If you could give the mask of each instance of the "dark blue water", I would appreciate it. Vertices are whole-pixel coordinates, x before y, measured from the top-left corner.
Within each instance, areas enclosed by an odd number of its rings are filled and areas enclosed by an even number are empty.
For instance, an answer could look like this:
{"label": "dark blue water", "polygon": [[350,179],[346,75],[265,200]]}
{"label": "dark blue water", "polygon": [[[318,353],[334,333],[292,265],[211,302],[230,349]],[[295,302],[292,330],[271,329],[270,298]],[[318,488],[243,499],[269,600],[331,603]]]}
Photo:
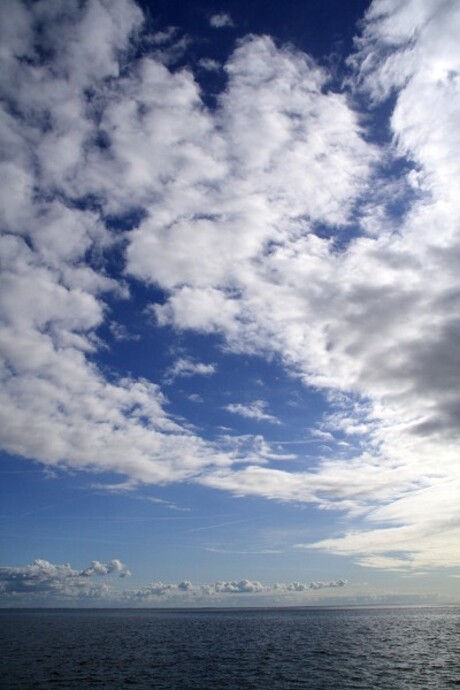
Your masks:
{"label": "dark blue water", "polygon": [[420,689],[460,687],[460,608],[422,608],[418,609],[215,610],[211,611],[93,610],[72,610],[0,612],[2,690],[62,689],[67,690],[141,688],[160,690],[285,690],[305,688],[310,690],[373,689]]}

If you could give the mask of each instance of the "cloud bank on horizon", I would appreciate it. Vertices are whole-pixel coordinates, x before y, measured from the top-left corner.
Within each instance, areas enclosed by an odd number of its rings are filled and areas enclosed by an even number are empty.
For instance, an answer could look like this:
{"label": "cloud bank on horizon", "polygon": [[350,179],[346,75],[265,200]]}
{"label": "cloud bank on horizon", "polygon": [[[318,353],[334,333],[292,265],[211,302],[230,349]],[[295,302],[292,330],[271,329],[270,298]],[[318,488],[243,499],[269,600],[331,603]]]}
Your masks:
{"label": "cloud bank on horizon", "polygon": [[38,558],[34,563],[23,567],[0,567],[0,594],[11,605],[37,603],[41,604],[63,602],[69,605],[86,601],[113,602],[123,603],[127,606],[176,601],[194,601],[198,603],[208,600],[225,602],[229,595],[277,595],[314,592],[319,590],[343,588],[348,584],[345,580],[340,580],[324,582],[320,581],[305,583],[277,583],[273,585],[265,585],[259,582],[245,579],[237,581],[220,581],[208,584],[195,584],[190,581],[175,583],[153,582],[143,587],[121,590],[117,590],[110,581],[102,584],[93,580],[116,573],[119,579],[128,577],[132,574],[119,559],[114,559],[106,564],[94,560],[90,566],[82,570],[73,569],[69,564],[57,565]]}
{"label": "cloud bank on horizon", "polygon": [[[140,8],[132,0],[41,1],[31,4],[7,0],[1,4],[1,135],[4,147],[1,174],[1,349],[0,440],[3,451],[51,466],[120,474],[132,486],[186,481],[240,495],[313,504],[321,509],[344,511],[351,529],[298,547],[345,555],[370,568],[417,571],[459,565],[460,524],[459,425],[460,417],[460,195],[459,49],[460,7],[449,0],[373,0],[364,18],[343,88],[335,88],[331,74],[308,55],[265,36],[243,36],[223,67],[227,79],[214,107],[207,105],[187,53],[189,42],[172,31],[150,32]],[[132,302],[136,283],[152,291],[145,312],[153,327],[220,338],[222,353],[276,358],[290,375],[323,394],[328,408],[315,432],[336,441],[336,454],[319,458],[304,471],[288,469],[257,430],[252,442],[228,435],[209,438],[170,410],[162,385],[195,375],[211,379],[218,365],[179,355],[163,381],[116,375],[99,364],[106,345],[103,334],[111,325],[111,304]],[[282,423],[262,400],[229,402],[228,411],[256,422]],[[372,116],[391,105],[387,139],[372,136]],[[84,573],[58,571],[57,581],[80,586]],[[231,17],[217,13],[210,20],[215,28],[232,27]],[[118,337],[130,337],[125,323]]]}

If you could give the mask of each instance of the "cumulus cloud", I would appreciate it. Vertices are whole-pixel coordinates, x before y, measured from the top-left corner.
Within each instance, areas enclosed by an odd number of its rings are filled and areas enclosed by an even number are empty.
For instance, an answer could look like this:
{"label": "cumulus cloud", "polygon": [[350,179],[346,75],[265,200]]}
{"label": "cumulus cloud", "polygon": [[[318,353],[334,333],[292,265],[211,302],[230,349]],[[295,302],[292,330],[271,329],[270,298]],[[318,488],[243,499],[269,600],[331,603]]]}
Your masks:
{"label": "cumulus cloud", "polygon": [[207,584],[199,584],[186,580],[177,583],[153,582],[140,588],[128,589],[121,589],[114,587],[113,577],[124,578],[131,576],[130,572],[120,560],[114,559],[107,563],[94,560],[88,567],[81,570],[73,568],[68,564],[56,565],[45,560],[37,559],[32,564],[21,567],[0,567],[0,598],[4,605],[18,604],[27,605],[38,603],[47,603],[51,605],[61,602],[67,604],[92,600],[98,600],[102,603],[116,603],[120,605],[142,605],[164,601],[188,603],[210,601],[231,601],[234,596],[254,595],[263,596],[290,594],[310,594],[318,590],[345,587],[347,582],[343,580],[324,582],[315,582],[266,585],[261,582],[247,579],[220,581]]}
{"label": "cumulus cloud", "polygon": [[119,559],[114,559],[108,563],[104,564],[98,561],[92,561],[91,565],[80,573],[82,576],[89,577],[93,575],[106,575],[113,572],[119,573],[119,577],[126,577],[130,575],[130,573]]}
{"label": "cumulus cloud", "polygon": [[126,596],[135,600],[153,600],[165,597],[185,596],[196,598],[213,598],[217,599],[230,595],[267,595],[289,593],[306,593],[323,589],[344,587],[348,583],[344,580],[339,580],[327,582],[315,582],[303,583],[297,582],[289,584],[278,583],[274,585],[265,585],[258,581],[253,581],[246,579],[241,580],[219,581],[209,584],[197,584],[187,581],[176,584],[157,582],[152,583],[138,590],[127,592]]}
{"label": "cumulus cloud", "polygon": [[264,591],[264,587],[260,583],[247,580],[242,580],[238,581],[221,581],[210,584],[194,584],[189,581],[181,582],[177,584],[168,584],[160,582],[155,582],[128,594],[128,596],[138,599],[149,599],[158,597],[185,594],[191,594],[195,596],[212,596],[222,594],[237,594],[258,593]]}
{"label": "cumulus cloud", "polygon": [[[92,360],[101,344],[95,332],[105,323],[108,299],[130,299],[123,277],[107,275],[105,253],[117,250],[120,238],[109,226],[109,213],[136,214],[134,188],[143,194],[139,176],[145,167],[135,158],[145,141],[136,138],[135,122],[128,137],[121,127],[119,142],[108,127],[120,117],[129,128],[130,114],[124,111],[123,98],[139,81],[145,88],[158,78],[175,78],[155,59],[139,65],[141,74],[131,84],[119,75],[123,60],[142,21],[142,11],[130,0],[118,0],[108,6],[98,0],[66,3],[65,9],[48,0],[40,3],[2,3],[3,27],[9,27],[3,39],[1,88],[4,96],[0,131],[6,146],[2,169],[1,261],[0,336],[2,391],[0,395],[1,445],[7,452],[40,460],[48,464],[117,472],[142,481],[163,483],[193,473],[202,465],[232,461],[170,418],[165,408],[167,403],[158,386],[150,381],[122,378],[107,380]],[[171,102],[181,100],[188,90],[195,102],[193,80],[183,74]],[[108,152],[113,137],[119,155],[112,157]],[[154,177],[147,169],[144,181],[155,186]],[[107,80],[113,80],[113,92],[106,92]],[[113,193],[120,183],[124,198]],[[101,111],[107,112],[105,127]]]}
{"label": "cumulus cloud", "polygon": [[279,583],[274,586],[275,590],[291,592],[298,592],[313,591],[331,588],[341,588],[347,586],[347,581],[341,579],[327,582],[319,581],[306,583],[296,582],[287,584]]}
{"label": "cumulus cloud", "polygon": [[115,573],[122,578],[128,577],[130,573],[119,559],[115,559],[105,564],[98,561],[93,561],[90,566],[82,570],[72,568],[69,564],[57,565],[41,559],[37,559],[30,565],[22,567],[0,567],[0,595],[6,600],[14,599],[20,601],[48,600],[99,598],[109,597],[112,592],[111,586],[104,584],[95,583],[93,579]]}
{"label": "cumulus cloud", "polygon": [[280,424],[280,420],[265,411],[268,406],[267,402],[262,400],[256,400],[249,404],[235,403],[231,403],[225,406],[225,409],[232,413],[251,419],[254,419],[258,421],[266,421],[275,424]]}
{"label": "cumulus cloud", "polygon": [[285,592],[303,593],[330,588],[338,588],[346,586],[347,582],[343,580],[332,581],[267,585],[257,581],[247,579],[220,581],[207,584],[199,584],[186,580],[176,583],[152,582],[142,587],[135,589],[115,590],[111,584],[99,584],[98,579],[127,578],[132,574],[118,558],[105,563],[94,559],[88,567],[80,570],[73,568],[69,564],[57,565],[42,559],[38,559],[26,566],[0,568],[0,595],[4,601],[16,600],[25,602],[39,600],[53,601],[92,598],[109,599],[127,603],[138,601],[147,601],[165,598],[217,598],[228,595],[279,594]]}
{"label": "cumulus cloud", "polygon": [[[57,3],[47,0],[39,3],[2,2],[1,137],[6,142],[0,184],[2,282],[0,288],[2,376],[0,419],[2,449],[52,465],[113,471],[143,482],[160,483],[189,479],[242,495],[255,495],[282,500],[307,501],[365,519],[367,528],[315,543],[314,548],[350,555],[370,567],[432,567],[458,564],[458,435],[460,410],[458,189],[460,150],[458,111],[460,9],[449,0],[374,0],[366,14],[350,65],[352,97],[332,90],[327,71],[297,49],[277,46],[268,36],[249,36],[240,41],[224,67],[229,80],[215,110],[206,109],[190,69],[170,70],[158,47],[127,64],[143,21],[142,11],[130,0]],[[126,378],[108,379],[95,363],[110,299],[130,299],[126,277],[160,288],[165,298],[149,307],[159,325],[221,336],[227,351],[279,358],[289,372],[324,393],[333,411],[323,421],[321,431],[350,439],[349,451],[321,460],[307,472],[291,472],[261,465],[274,457],[246,454],[205,441],[168,415],[167,400],[155,382]],[[382,104],[390,95],[395,100],[390,121],[392,142],[378,146],[366,136],[358,109],[360,99]],[[270,422],[262,400],[230,411]],[[113,276],[107,268],[107,255],[116,250],[123,254],[125,274]],[[427,504],[440,508],[437,520],[426,519]],[[211,374],[190,369],[192,362],[176,375]],[[392,163],[403,159],[403,172],[393,172]],[[114,220],[130,229],[114,231]]]}

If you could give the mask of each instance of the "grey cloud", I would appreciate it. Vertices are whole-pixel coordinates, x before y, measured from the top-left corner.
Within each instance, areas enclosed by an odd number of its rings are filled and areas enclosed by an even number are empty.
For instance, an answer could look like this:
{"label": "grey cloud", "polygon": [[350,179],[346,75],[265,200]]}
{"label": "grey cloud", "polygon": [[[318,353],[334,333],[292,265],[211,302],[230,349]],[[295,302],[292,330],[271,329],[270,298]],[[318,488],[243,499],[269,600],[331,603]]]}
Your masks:
{"label": "grey cloud", "polygon": [[193,584],[189,581],[182,581],[184,582],[180,582],[177,586],[180,591],[184,591],[185,592],[194,590],[193,589]]}
{"label": "grey cloud", "polygon": [[42,559],[38,559],[30,565],[22,567],[0,567],[0,592],[3,598],[8,599],[16,597],[20,599],[30,598],[31,600],[43,598],[53,600],[73,598],[100,598],[110,596],[111,589],[105,584],[94,583],[94,577],[105,576],[115,573],[122,578],[131,575],[121,560],[115,559],[106,564],[94,560],[89,567],[83,570],[74,569],[68,564],[56,565]]}

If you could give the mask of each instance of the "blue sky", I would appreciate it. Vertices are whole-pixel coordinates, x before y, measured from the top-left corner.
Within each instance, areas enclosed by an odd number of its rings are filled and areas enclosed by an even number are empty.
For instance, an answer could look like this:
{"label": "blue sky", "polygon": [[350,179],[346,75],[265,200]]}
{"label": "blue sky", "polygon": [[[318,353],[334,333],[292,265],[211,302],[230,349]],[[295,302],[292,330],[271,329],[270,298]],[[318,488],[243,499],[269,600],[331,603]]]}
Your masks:
{"label": "blue sky", "polygon": [[459,6],[448,0],[375,0],[371,2],[175,2],[12,0],[2,3],[2,105],[0,346],[1,354],[0,437],[2,453],[0,590],[4,606],[215,606],[459,602],[459,283]]}

